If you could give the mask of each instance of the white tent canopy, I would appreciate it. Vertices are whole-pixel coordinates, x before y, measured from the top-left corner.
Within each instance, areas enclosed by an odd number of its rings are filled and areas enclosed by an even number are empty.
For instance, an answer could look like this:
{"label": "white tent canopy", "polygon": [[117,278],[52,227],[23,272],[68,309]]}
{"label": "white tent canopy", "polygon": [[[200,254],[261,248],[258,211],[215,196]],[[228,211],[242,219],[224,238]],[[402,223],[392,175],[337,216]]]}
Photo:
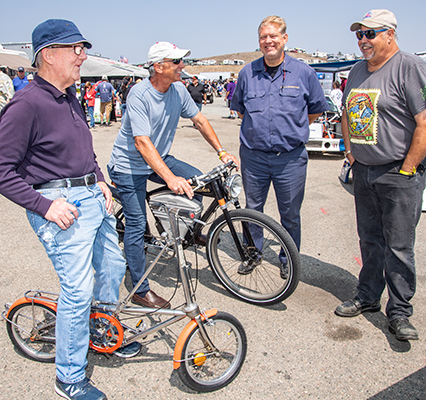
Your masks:
{"label": "white tent canopy", "polygon": [[88,55],[88,58],[84,62],[80,68],[80,75],[82,78],[95,77],[101,77],[102,75],[106,75],[109,77],[122,77],[127,75],[133,77],[139,77],[144,78],[149,76],[148,70],[128,64],[123,63],[114,61],[114,60]]}
{"label": "white tent canopy", "polygon": [[17,70],[20,66],[24,67],[26,71],[36,71],[36,69],[31,66],[31,62],[28,58],[25,52],[10,50],[3,48],[0,44],[0,65],[5,66],[11,69]]}

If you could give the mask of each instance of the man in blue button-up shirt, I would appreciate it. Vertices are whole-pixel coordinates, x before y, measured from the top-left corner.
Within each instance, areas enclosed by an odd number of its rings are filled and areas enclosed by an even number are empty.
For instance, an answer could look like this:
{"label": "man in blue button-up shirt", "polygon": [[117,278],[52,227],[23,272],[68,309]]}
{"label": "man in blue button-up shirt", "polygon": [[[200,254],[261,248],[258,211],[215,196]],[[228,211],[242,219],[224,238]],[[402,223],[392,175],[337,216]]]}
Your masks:
{"label": "man in blue button-up shirt", "polygon": [[[269,16],[262,21],[258,30],[259,44],[263,57],[245,66],[239,74],[237,85],[230,108],[236,110],[243,119],[240,132],[240,146],[241,169],[246,196],[246,208],[263,210],[271,182],[274,186],[282,224],[300,249],[300,208],[303,201],[308,157],[305,145],[309,137],[309,125],[323,112],[327,110],[328,106],[315,72],[311,67],[285,54],[284,47],[288,39],[285,20],[276,16]],[[283,253],[280,257],[281,263],[281,279],[287,279],[288,274],[287,261]],[[256,265],[242,266],[237,270],[241,274],[250,274]],[[257,243],[261,244],[262,239],[260,236]]]}

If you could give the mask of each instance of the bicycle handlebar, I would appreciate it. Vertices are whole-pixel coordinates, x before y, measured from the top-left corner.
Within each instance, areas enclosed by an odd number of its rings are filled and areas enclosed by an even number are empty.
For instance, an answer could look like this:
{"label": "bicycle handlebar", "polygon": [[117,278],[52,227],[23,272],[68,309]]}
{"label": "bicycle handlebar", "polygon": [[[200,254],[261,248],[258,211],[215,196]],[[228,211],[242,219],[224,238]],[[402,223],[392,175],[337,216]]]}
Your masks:
{"label": "bicycle handlebar", "polygon": [[208,173],[196,176],[191,177],[186,181],[191,185],[196,184],[197,186],[199,185],[203,186],[202,182],[199,181],[207,180],[211,180],[215,178],[219,175],[223,173],[227,168],[233,169],[237,167],[237,165],[232,161],[230,161],[225,164],[220,165],[216,167]]}

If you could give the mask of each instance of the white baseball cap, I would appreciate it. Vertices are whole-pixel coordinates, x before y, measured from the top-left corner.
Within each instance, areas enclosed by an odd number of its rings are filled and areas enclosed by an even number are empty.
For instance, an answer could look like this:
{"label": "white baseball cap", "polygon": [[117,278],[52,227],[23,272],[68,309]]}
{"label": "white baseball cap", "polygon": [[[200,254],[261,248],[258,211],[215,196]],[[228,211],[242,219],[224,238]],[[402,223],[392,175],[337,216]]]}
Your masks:
{"label": "white baseball cap", "polygon": [[180,49],[175,45],[171,43],[167,42],[157,42],[149,49],[148,56],[148,60],[144,67],[148,67],[156,63],[160,62],[166,58],[175,59],[180,59],[187,56],[191,54],[190,50],[184,49]]}

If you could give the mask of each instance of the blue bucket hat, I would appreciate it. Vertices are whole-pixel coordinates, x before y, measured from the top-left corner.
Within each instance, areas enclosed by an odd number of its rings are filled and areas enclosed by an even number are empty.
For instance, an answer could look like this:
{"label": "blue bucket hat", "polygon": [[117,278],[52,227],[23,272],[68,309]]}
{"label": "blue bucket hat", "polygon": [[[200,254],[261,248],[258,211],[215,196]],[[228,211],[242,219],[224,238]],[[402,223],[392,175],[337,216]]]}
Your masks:
{"label": "blue bucket hat", "polygon": [[86,48],[90,49],[93,45],[83,37],[75,24],[70,21],[59,19],[49,19],[36,27],[32,33],[32,41],[34,52],[33,60],[31,65],[35,68],[35,60],[37,55],[42,49],[52,45],[71,44],[83,43]]}

